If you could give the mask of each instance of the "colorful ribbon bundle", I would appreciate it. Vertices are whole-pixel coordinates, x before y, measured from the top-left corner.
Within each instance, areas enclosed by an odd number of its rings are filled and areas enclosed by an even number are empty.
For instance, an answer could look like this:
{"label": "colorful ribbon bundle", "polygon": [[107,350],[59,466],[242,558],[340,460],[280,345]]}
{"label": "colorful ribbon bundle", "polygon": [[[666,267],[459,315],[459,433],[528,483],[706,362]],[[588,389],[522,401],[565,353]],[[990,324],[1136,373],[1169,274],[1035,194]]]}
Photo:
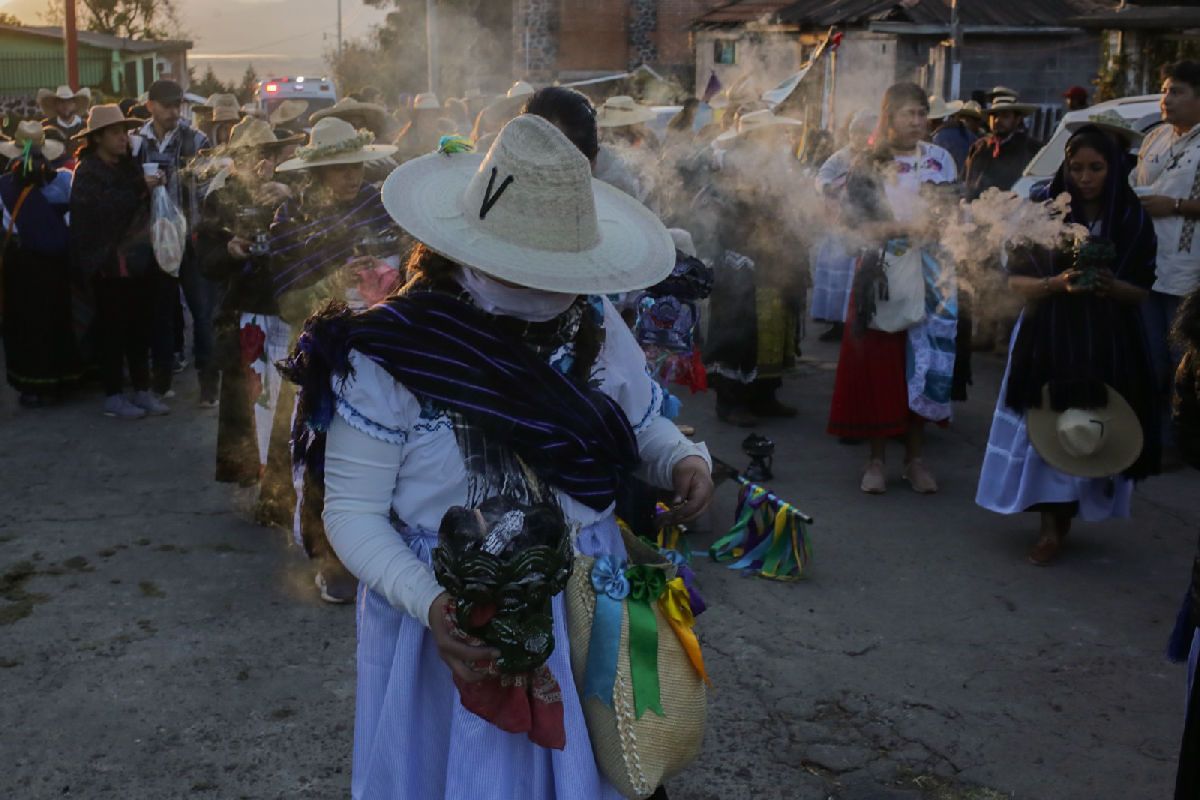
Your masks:
{"label": "colorful ribbon bundle", "polygon": [[[668,551],[680,554],[685,564],[690,563],[692,554],[689,541],[686,536],[687,528],[680,524],[659,526],[655,544],[666,556]],[[655,517],[659,516],[671,510],[665,503],[660,502],[656,504]]]}
{"label": "colorful ribbon bundle", "polygon": [[689,590],[682,577],[668,579],[663,568],[651,565],[627,566],[626,561],[618,556],[606,555],[595,559],[590,579],[597,598],[583,684],[583,699],[592,695],[611,708],[620,652],[622,605],[629,609],[628,654],[636,718],[641,718],[647,709],[664,716],[660,694],[658,667],[658,625],[654,609],[655,602],[675,633],[695,670],[709,684],[698,641],[692,629],[694,618]]}
{"label": "colorful ribbon bundle", "polygon": [[737,479],[742,485],[734,525],[730,532],[712,545],[709,550],[710,558],[719,563],[731,561],[730,568],[752,572],[773,580],[797,580],[801,578],[812,557],[807,525],[813,522],[812,518],[767,489],[738,475]]}

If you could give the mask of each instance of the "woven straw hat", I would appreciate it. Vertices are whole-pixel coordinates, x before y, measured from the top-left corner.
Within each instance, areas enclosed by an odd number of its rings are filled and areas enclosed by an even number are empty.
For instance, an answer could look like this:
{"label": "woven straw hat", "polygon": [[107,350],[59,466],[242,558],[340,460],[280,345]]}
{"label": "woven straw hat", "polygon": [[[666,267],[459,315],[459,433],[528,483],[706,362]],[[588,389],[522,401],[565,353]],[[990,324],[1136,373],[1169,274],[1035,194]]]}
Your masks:
{"label": "woven straw hat", "polygon": [[66,85],[60,85],[55,90],[39,89],[36,99],[43,112],[49,117],[54,117],[57,113],[54,104],[59,100],[74,100],[85,108],[90,104],[91,98],[90,89],[85,87],[75,91]]}
{"label": "woven straw hat", "polygon": [[1065,129],[1072,134],[1084,127],[1094,126],[1114,135],[1124,142],[1127,147],[1131,148],[1141,143],[1146,135],[1132,127],[1131,123],[1114,110],[1110,109],[1103,112],[1089,115],[1088,119],[1066,122]]}
{"label": "woven straw hat", "polygon": [[956,113],[959,116],[969,116],[981,120],[984,118],[983,109],[977,101],[966,101]]}
{"label": "woven straw hat", "polygon": [[137,119],[125,117],[120,108],[117,104],[102,104],[92,107],[89,111],[85,127],[71,138],[76,139],[82,139],[91,133],[115,125],[121,125],[129,129],[135,129],[143,126],[144,121]]}
{"label": "woven straw hat", "polygon": [[529,96],[535,93],[534,87],[526,81],[516,81],[508,91],[505,96],[508,98],[521,98]]}
{"label": "woven straw hat", "polygon": [[210,112],[212,121],[216,123],[233,121],[237,121],[241,116],[241,107],[235,95],[227,93],[216,93],[209,96],[204,103],[192,106],[193,111]]}
{"label": "woven straw hat", "polygon": [[298,134],[285,138],[278,138],[270,124],[262,119],[251,117],[245,117],[232,129],[229,141],[225,147],[227,151],[255,148],[265,149],[282,147],[292,144],[298,144],[304,141],[306,137],[302,134]]}
{"label": "woven straw hat", "polygon": [[1070,475],[1089,478],[1103,478],[1120,474],[1137,460],[1143,449],[1143,432],[1136,414],[1126,399],[1110,386],[1107,387],[1108,403],[1104,408],[1090,409],[1072,408],[1058,413],[1051,408],[1049,386],[1043,388],[1042,407],[1028,409],[1026,420],[1029,438],[1036,451],[1051,466]]}
{"label": "woven straw hat", "polygon": [[996,97],[992,102],[986,112],[990,115],[1005,111],[1013,111],[1022,115],[1028,115],[1036,112],[1038,106],[1019,102],[1016,98],[1003,95]]}
{"label": "woven straw hat", "polygon": [[777,116],[772,111],[765,109],[743,114],[739,119],[736,129],[728,131],[715,138],[716,142],[726,142],[739,137],[743,137],[755,131],[777,126],[802,127],[804,123],[794,118]]}
{"label": "woven straw hat", "polygon": [[929,95],[929,109],[928,118],[932,120],[944,119],[954,115],[961,111],[964,105],[961,101],[956,101],[947,102],[938,95]]}
{"label": "woven straw hat", "polygon": [[656,216],[630,196],[592,178],[589,162],[556,126],[540,117],[524,114],[507,123],[485,156],[477,153],[433,153],[407,162],[387,177],[382,190],[384,206],[399,225],[435,251],[452,260],[497,278],[525,287],[556,292],[586,294],[637,290],[661,281],[674,267],[674,246],[670,235]]}
{"label": "woven straw hat", "polygon": [[369,131],[356,129],[348,122],[332,117],[328,117],[316,123],[311,130],[307,145],[298,149],[295,157],[279,165],[275,170],[283,172],[300,170],[329,165],[366,163],[388,157],[398,151],[396,146],[372,144],[375,135]]}
{"label": "woven straw hat", "polygon": [[65,151],[65,145],[61,142],[47,138],[41,123],[35,120],[25,120],[18,123],[11,141],[0,142],[0,155],[10,159],[14,159],[22,157],[26,143],[30,144],[32,150],[40,152],[47,161],[54,161],[61,157]]}
{"label": "woven straw hat", "polygon": [[307,100],[293,99],[285,99],[268,115],[268,121],[274,126],[281,126],[296,120],[307,110],[309,105]]}
{"label": "woven straw hat", "polygon": [[638,104],[630,96],[615,96],[609,98],[597,111],[596,123],[599,128],[610,128],[621,127],[645,123],[655,118],[655,113],[652,109]]}

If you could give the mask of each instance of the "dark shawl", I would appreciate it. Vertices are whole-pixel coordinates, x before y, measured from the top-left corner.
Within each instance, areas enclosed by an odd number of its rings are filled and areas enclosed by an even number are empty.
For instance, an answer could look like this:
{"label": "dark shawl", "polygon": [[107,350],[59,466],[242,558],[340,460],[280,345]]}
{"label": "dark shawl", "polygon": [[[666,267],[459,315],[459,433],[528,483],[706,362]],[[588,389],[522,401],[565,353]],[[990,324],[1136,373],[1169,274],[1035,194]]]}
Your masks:
{"label": "dark shawl", "polygon": [[[1093,408],[1107,403],[1106,383],[1114,388],[1132,405],[1142,425],[1145,443],[1141,456],[1124,475],[1137,479],[1158,473],[1161,451],[1156,393],[1139,308],[1090,293],[1062,294],[1027,303],[1011,355],[1006,405],[1019,413],[1041,406],[1043,387],[1049,384],[1052,409],[1060,412],[1072,407]],[[1157,245],[1153,225],[1125,177],[1124,155],[1107,135],[1104,156],[1109,165],[1099,236],[1114,243],[1117,257],[1112,269],[1118,279],[1149,290],[1154,281]],[[1015,255],[1010,274],[1042,278],[1055,276],[1073,265],[1071,252],[1039,249]],[[1066,221],[1087,224],[1081,200],[1070,183],[1065,159],[1048,190],[1046,200],[1070,191],[1073,203]],[[1076,133],[1099,131],[1090,125]]]}
{"label": "dark shawl", "polygon": [[309,320],[289,360],[280,366],[286,377],[301,387],[294,442],[296,461],[305,463],[314,476],[323,474],[323,433],[334,415],[336,402],[331,381],[349,374],[349,350],[356,350],[376,363],[424,403],[459,414],[493,440],[513,450],[541,479],[591,508],[601,511],[613,503],[622,475],[638,464],[637,440],[623,411],[612,398],[558,372],[521,340],[502,330],[493,317],[443,292],[423,291],[394,297],[361,313],[350,313],[345,307],[332,306]]}
{"label": "dark shawl", "polygon": [[86,280],[98,273],[105,277],[116,277],[118,273],[118,256],[136,246],[149,246],[150,194],[138,165],[127,155],[112,166],[93,154],[80,160],[73,179],[70,206],[70,228],[71,246],[74,262]]}

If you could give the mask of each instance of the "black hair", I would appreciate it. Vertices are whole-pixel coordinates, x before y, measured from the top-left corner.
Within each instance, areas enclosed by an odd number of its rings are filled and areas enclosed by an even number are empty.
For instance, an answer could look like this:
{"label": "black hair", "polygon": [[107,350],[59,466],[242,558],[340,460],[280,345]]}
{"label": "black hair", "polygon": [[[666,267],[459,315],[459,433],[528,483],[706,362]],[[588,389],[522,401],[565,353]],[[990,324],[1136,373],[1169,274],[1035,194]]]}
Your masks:
{"label": "black hair", "polygon": [[1165,66],[1162,71],[1163,80],[1170,79],[1175,82],[1180,82],[1188,84],[1196,95],[1200,95],[1200,61],[1190,60],[1182,60]]}
{"label": "black hair", "polygon": [[873,138],[875,150],[872,157],[879,162],[890,161],[893,157],[890,139],[893,118],[898,110],[905,105],[912,103],[920,105],[927,110],[930,108],[928,97],[922,87],[910,82],[902,82],[890,86],[883,95],[878,124]]}
{"label": "black hair", "polygon": [[[140,167],[133,157],[131,151],[127,148],[125,153],[118,157],[115,167],[124,179],[140,183],[142,172]],[[75,154],[77,160],[81,161],[87,158],[99,158],[99,149],[98,138],[108,129],[102,128],[87,134],[80,144]]]}
{"label": "black hair", "polygon": [[589,161],[594,161],[599,151],[599,138],[595,116],[595,109],[586,96],[575,90],[563,87],[546,87],[535,92],[525,104],[523,112],[541,117],[556,125]]}
{"label": "black hair", "polygon": [[1171,334],[1172,341],[1179,347],[1200,352],[1200,289],[1188,295],[1181,304],[1172,325]]}
{"label": "black hair", "polygon": [[[1092,149],[1104,156],[1107,162],[1110,157],[1113,143],[1108,135],[1097,129],[1092,128],[1081,131],[1070,138],[1064,148],[1065,160],[1069,160],[1080,150],[1086,148]],[[1118,166],[1110,163],[1110,169]]]}

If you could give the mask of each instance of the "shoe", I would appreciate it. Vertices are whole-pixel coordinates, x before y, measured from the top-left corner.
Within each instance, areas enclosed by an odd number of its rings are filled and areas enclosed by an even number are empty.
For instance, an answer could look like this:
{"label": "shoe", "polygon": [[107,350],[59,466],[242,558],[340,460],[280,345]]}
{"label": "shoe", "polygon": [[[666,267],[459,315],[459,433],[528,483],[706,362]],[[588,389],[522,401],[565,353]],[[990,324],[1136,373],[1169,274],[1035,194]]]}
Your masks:
{"label": "shoe", "polygon": [[759,421],[757,417],[747,409],[738,407],[724,409],[718,408],[717,412],[718,420],[738,427],[749,428],[755,427]]}
{"label": "shoe", "polygon": [[772,418],[795,418],[798,414],[798,409],[784,404],[774,397],[768,401],[751,406],[751,412],[759,417]]}
{"label": "shoe", "polygon": [[939,488],[936,480],[933,475],[925,465],[921,459],[914,459],[906,464],[903,475],[904,479],[908,481],[914,491],[921,494],[933,494],[938,492]]}
{"label": "shoe", "polygon": [[884,494],[886,490],[886,478],[884,461],[872,459],[865,468],[863,474],[860,486],[861,491],[870,494]]}
{"label": "shoe", "polygon": [[137,407],[144,410],[148,414],[154,416],[168,415],[171,409],[151,392],[147,390],[142,390],[134,393],[131,399],[132,404]]}
{"label": "shoe", "polygon": [[198,405],[202,408],[216,408],[218,405],[218,397],[220,381],[219,372],[206,370],[199,371],[200,397]]}
{"label": "shoe", "polygon": [[322,601],[332,604],[349,604],[355,601],[357,590],[357,580],[347,574],[343,575],[329,574],[319,570],[315,576],[314,582],[318,589]]}
{"label": "shoe", "polygon": [[1048,566],[1054,562],[1060,554],[1063,546],[1065,537],[1061,537],[1056,534],[1041,535],[1038,541],[1028,554],[1029,561],[1036,566]]}
{"label": "shoe", "polygon": [[833,323],[829,329],[824,332],[818,337],[818,341],[827,343],[834,342],[839,342],[843,338],[844,328],[844,323]]}
{"label": "shoe", "polygon": [[177,374],[182,373],[187,367],[189,362],[185,356],[181,353],[176,353],[173,358],[172,365],[172,373]]}
{"label": "shoe", "polygon": [[176,394],[175,389],[169,388],[162,392],[155,391],[154,394],[158,399],[163,401],[175,398]]}
{"label": "shoe", "polygon": [[122,394],[107,396],[103,406],[103,414],[109,417],[126,420],[140,419],[146,416],[145,410],[133,404]]}

